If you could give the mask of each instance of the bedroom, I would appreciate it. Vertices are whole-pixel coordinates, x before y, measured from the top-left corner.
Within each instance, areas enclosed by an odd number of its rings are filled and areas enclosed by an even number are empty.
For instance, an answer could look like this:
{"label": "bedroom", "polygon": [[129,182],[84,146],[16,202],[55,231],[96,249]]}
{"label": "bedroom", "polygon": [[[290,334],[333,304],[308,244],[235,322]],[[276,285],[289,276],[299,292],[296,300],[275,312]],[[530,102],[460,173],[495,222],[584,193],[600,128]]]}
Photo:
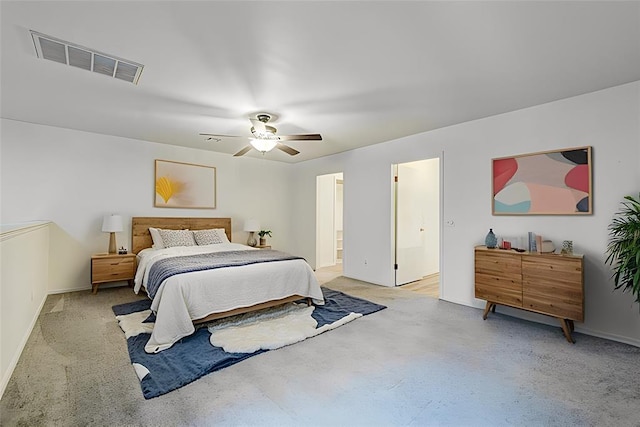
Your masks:
{"label": "bedroom", "polygon": [[[473,297],[473,246],[482,243],[488,227],[507,235],[535,229],[557,241],[574,240],[575,250],[585,254],[586,322],[575,326],[579,332],[640,346],[640,324],[637,307],[629,294],[612,293],[604,257],[607,234],[606,229],[623,195],[636,193],[640,184],[639,81],[637,2],[626,3],[634,12],[616,12],[616,6],[610,6],[613,13],[636,18],[627,28],[605,19],[610,14],[582,12],[604,28],[618,27],[622,33],[611,32],[610,52],[628,55],[621,62],[616,55],[601,55],[598,67],[573,74],[558,68],[558,79],[568,84],[611,69],[621,71],[615,83],[552,99],[547,99],[487,117],[479,117],[346,152],[295,163],[250,156],[235,160],[227,153],[169,145],[97,131],[88,132],[50,123],[46,115],[32,124],[7,114],[12,105],[27,110],[39,94],[30,94],[10,105],[4,92],[15,82],[7,81],[5,44],[21,31],[27,31],[26,39],[21,39],[20,54],[36,62],[28,32],[30,22],[13,22],[3,1],[2,146],[2,224],[34,220],[51,220],[49,240],[51,245],[47,283],[40,283],[28,301],[9,301],[2,297],[2,304],[20,304],[29,315],[24,324],[7,331],[9,319],[2,318],[3,352],[7,352],[7,334],[17,334],[20,342],[47,293],[89,290],[89,256],[106,248],[106,237],[100,230],[102,215],[115,211],[126,218],[137,216],[232,216],[235,241],[246,242],[241,221],[256,216],[273,230],[272,245],[313,260],[315,253],[315,180],[318,175],[343,171],[345,178],[345,276],[385,286],[393,281],[390,202],[391,198],[390,164],[430,158],[442,158],[443,222],[452,221],[454,226],[442,226],[442,250],[443,300],[480,309],[484,302]],[[585,145],[594,147],[594,214],[577,218],[560,216],[492,217],[490,206],[490,160],[495,157]],[[153,207],[153,160],[162,159],[210,165],[218,168],[217,208],[214,212],[176,209],[169,212]],[[86,32],[80,29],[54,35],[83,44]],[[126,246],[131,241],[127,225],[117,240]],[[157,99],[160,119],[164,118],[165,100]],[[194,106],[186,102],[181,106],[183,114],[190,114]],[[214,115],[208,106],[196,114]],[[96,114],[98,125],[111,126]],[[605,58],[618,61],[615,67],[606,64]],[[538,76],[551,71],[553,67],[539,69]],[[112,46],[106,39],[99,45],[105,49]],[[370,230],[389,230],[389,233],[374,233]],[[526,95],[524,88],[513,95]],[[40,24],[35,30],[49,31]],[[46,64],[48,71],[58,64]],[[314,126],[307,130],[324,132]],[[3,359],[3,368],[11,361]]]}

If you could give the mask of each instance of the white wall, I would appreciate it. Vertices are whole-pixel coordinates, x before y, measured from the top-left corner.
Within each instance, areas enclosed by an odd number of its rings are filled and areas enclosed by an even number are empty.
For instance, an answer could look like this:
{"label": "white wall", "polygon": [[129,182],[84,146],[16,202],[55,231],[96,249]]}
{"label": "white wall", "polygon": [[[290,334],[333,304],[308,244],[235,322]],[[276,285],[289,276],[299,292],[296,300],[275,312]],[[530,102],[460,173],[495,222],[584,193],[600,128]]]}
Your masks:
{"label": "white wall", "polygon": [[440,158],[436,159],[429,159],[425,161],[427,166],[427,175],[425,187],[428,217],[425,222],[426,234],[425,257],[427,261],[425,265],[425,275],[438,273],[440,269],[440,229],[441,225],[440,214]]}
{"label": "white wall", "polygon": [[0,278],[0,398],[3,393],[40,312],[46,298],[49,272],[49,223],[39,222],[2,227],[0,238],[0,251],[2,263]]}
{"label": "white wall", "polygon": [[[295,177],[294,229],[298,236],[296,250],[309,259],[314,259],[313,227],[315,212],[315,176],[340,170],[344,170],[344,276],[388,286],[393,283],[390,205],[392,187],[390,183],[390,165],[443,155],[443,244],[442,263],[443,299],[461,304],[481,307],[483,302],[474,298],[473,271],[473,246],[483,243],[487,231],[491,226],[498,234],[517,235],[534,231],[557,242],[573,239],[575,252],[585,254],[585,322],[576,326],[577,330],[640,345],[640,312],[631,295],[612,291],[609,267],[604,264],[608,225],[624,195],[640,192],[640,81],[597,92],[445,128],[294,165]],[[491,216],[491,158],[586,145],[593,146],[594,214],[586,216]],[[523,315],[523,311],[511,310],[514,315]],[[536,320],[549,321],[546,317],[536,316]],[[446,226],[447,221],[453,221],[454,226]]]}
{"label": "white wall", "polygon": [[335,185],[336,176],[332,174],[317,177],[316,184],[316,218],[317,218],[315,239],[316,237],[316,267],[319,268],[335,265],[335,227],[336,229],[335,219],[336,183]]}
{"label": "white wall", "polygon": [[[131,216],[189,216],[232,217],[233,241],[245,243],[248,235],[242,230],[244,218],[257,218],[263,227],[274,232],[270,242],[275,248],[290,251],[294,235],[291,229],[290,186],[291,167],[284,163],[252,158],[235,158],[229,155],[33,124],[3,119],[1,133],[1,183],[2,203],[0,217],[3,223],[8,223],[43,219],[52,221],[55,225],[51,227],[51,269],[50,292],[90,289],[90,254],[107,251],[109,234],[101,232],[102,215],[112,213],[121,214],[125,221],[125,231],[117,234],[117,245],[131,248],[130,221]],[[182,209],[154,208],[154,159],[164,159],[217,167],[217,209]]]}
{"label": "white wall", "polygon": [[[574,240],[574,250],[585,254],[586,319],[576,329],[640,345],[640,315],[631,295],[612,291],[609,268],[604,264],[608,225],[624,194],[637,194],[640,188],[640,81],[610,89],[416,135],[315,160],[291,165],[250,158],[237,159],[221,154],[11,121],[2,119],[1,164],[2,223],[46,218],[58,224],[51,233],[51,242],[61,248],[51,260],[51,291],[89,289],[89,254],[107,250],[108,236],[100,232],[102,214],[116,212],[128,218],[133,215],[166,216],[231,216],[234,221],[234,241],[245,242],[246,234],[240,231],[245,217],[255,217],[274,232],[273,246],[298,254],[315,264],[315,176],[344,171],[344,275],[384,286],[393,284],[391,194],[391,164],[443,156],[443,243],[442,262],[443,300],[480,307],[484,304],[473,296],[473,246],[482,243],[489,227],[506,236],[533,230],[555,241]],[[491,158],[581,145],[593,146],[594,184],[594,214],[586,216],[545,216],[495,217],[491,215]],[[153,160],[157,158],[218,166],[218,210],[153,209]],[[118,242],[130,245],[129,231],[118,234]]]}

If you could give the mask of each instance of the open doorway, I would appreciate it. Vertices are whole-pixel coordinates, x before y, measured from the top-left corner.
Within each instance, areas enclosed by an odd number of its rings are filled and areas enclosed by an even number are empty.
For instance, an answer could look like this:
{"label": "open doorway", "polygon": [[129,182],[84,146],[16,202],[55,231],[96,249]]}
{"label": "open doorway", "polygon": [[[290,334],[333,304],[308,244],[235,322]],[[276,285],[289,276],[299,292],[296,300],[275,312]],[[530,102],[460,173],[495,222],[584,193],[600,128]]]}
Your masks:
{"label": "open doorway", "polygon": [[343,188],[344,182],[342,173],[317,176],[316,187],[316,273],[336,277],[342,275],[343,247]]}
{"label": "open doorway", "polygon": [[439,299],[440,292],[440,158],[435,158],[393,165],[394,189],[393,209],[394,213],[394,228],[395,284]]}

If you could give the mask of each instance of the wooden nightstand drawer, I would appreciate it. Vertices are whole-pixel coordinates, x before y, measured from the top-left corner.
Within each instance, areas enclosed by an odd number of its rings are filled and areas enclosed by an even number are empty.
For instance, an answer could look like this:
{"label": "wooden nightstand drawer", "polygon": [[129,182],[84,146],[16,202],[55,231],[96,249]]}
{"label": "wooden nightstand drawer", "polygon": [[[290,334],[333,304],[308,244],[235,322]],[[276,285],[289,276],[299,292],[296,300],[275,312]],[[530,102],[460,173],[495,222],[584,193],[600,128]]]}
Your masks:
{"label": "wooden nightstand drawer", "polygon": [[135,276],[136,262],[134,254],[126,254],[122,255],[116,254],[100,254],[92,256],[91,262],[91,280],[93,289],[93,293],[96,293],[100,283],[119,281],[127,281],[131,282]]}

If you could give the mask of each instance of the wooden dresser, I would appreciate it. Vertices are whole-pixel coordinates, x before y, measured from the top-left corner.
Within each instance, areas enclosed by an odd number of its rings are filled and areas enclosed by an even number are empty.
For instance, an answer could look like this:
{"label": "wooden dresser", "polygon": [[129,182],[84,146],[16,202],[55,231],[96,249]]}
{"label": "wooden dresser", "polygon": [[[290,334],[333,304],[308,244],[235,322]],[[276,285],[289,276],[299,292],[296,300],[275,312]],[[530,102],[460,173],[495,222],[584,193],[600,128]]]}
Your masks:
{"label": "wooden dresser", "polygon": [[555,317],[559,320],[566,339],[570,342],[575,342],[571,335],[574,328],[574,321],[584,322],[584,298],[583,255],[573,255],[543,254],[525,252],[521,253],[511,250],[489,249],[484,246],[475,247],[475,297],[487,301],[483,316],[485,320],[490,310],[494,311],[497,304],[518,308]]}

